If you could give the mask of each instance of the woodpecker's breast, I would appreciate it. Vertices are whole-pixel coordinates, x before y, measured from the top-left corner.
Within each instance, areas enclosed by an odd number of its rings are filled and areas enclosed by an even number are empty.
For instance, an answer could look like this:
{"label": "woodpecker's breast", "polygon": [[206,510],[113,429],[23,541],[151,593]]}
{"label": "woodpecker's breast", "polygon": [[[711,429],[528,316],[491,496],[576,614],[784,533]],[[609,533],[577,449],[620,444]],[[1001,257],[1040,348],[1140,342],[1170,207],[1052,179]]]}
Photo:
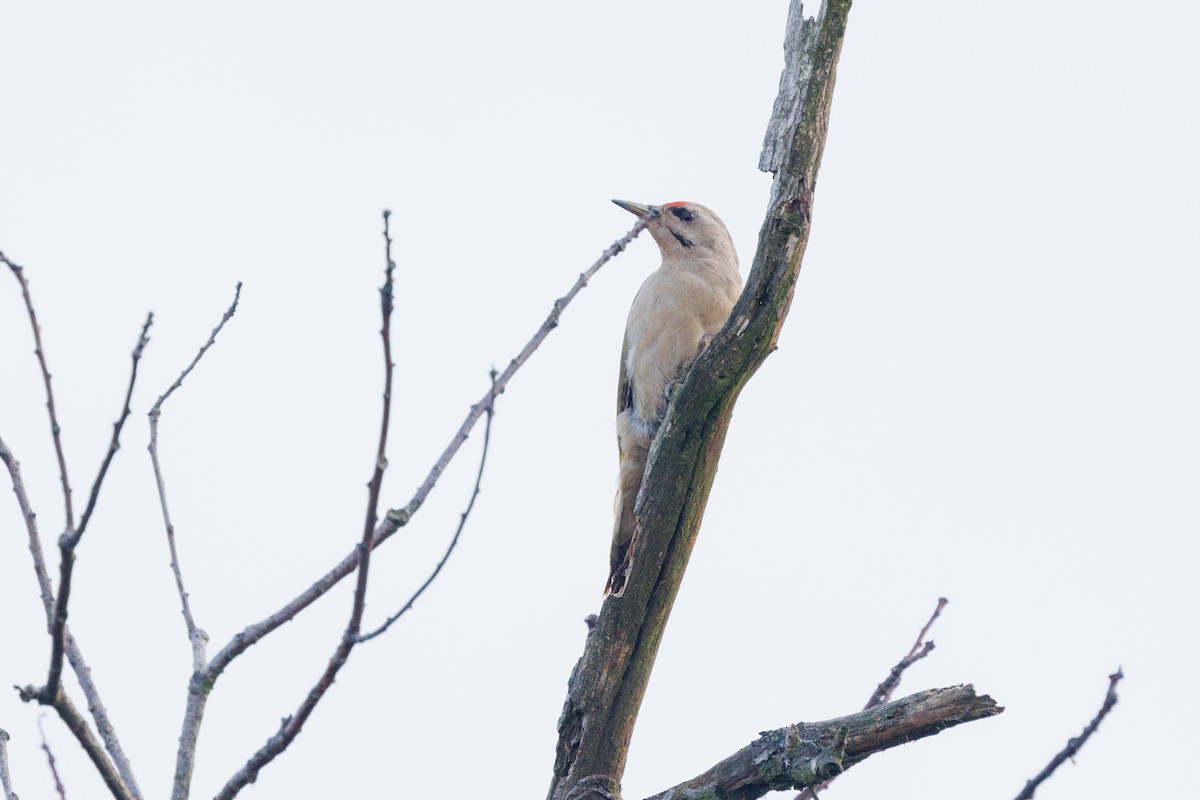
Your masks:
{"label": "woodpecker's breast", "polygon": [[626,329],[627,352],[624,367],[632,389],[634,414],[644,422],[655,425],[664,413],[668,387],[677,377],[682,367],[694,357],[704,336],[716,332],[723,326],[740,291],[740,279],[732,280],[725,276],[706,275],[664,266],[649,276],[641,288],[631,308]]}

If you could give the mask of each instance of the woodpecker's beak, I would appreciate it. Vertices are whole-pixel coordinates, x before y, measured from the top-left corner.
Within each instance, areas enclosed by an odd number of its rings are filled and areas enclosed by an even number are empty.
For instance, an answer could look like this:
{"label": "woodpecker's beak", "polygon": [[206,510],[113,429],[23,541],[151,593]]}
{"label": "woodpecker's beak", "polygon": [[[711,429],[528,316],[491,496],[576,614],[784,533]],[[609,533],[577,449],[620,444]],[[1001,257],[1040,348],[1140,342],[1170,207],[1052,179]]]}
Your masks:
{"label": "woodpecker's beak", "polygon": [[643,204],[628,201],[613,199],[612,202],[618,206],[634,214],[639,217],[643,217],[650,212],[651,207]]}

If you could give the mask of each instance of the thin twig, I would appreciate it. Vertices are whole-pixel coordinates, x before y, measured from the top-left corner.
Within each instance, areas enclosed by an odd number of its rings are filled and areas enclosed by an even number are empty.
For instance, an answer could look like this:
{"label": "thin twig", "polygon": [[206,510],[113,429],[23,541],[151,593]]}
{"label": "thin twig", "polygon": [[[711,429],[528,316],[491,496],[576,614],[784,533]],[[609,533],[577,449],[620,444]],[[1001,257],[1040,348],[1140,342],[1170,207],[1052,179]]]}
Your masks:
{"label": "thin twig", "polygon": [[72,536],[77,544],[86,529],[97,502],[100,490],[110,464],[120,448],[119,438],[124,423],[130,413],[130,403],[137,375],[138,364],[145,348],[149,341],[148,331],[153,323],[153,313],[149,312],[147,316],[136,344],[131,356],[132,366],[126,395],[120,416],[113,426],[113,433],[108,450],[103,460],[98,474],[92,486],[86,506],[77,529]]}
{"label": "thin twig", "polygon": [[346,662],[359,637],[368,581],[373,536],[378,516],[378,508],[383,476],[387,466],[386,451],[390,419],[391,395],[394,365],[391,356],[391,341],[390,322],[394,307],[393,273],[396,265],[391,256],[391,240],[389,228],[390,210],[383,211],[386,264],[384,284],[380,291],[382,323],[380,333],[383,345],[385,382],[379,439],[374,467],[368,487],[367,513],[363,533],[357,546],[359,566],[353,603],[347,626],[323,674],[293,715],[285,718],[277,734],[271,737],[226,784],[217,795],[217,800],[230,800],[247,785],[255,781],[260,770],[286,749],[299,733],[307,719],[333,683],[337,674]]}
{"label": "thin twig", "polygon": [[13,490],[26,525],[28,537],[28,546],[33,558],[35,572],[43,605],[47,618],[47,626],[52,616],[54,601],[53,591],[40,541],[36,518],[36,514],[33,510],[21,475],[19,462],[0,436],[0,459],[5,465],[10,475]]}
{"label": "thin twig", "polygon": [[924,642],[926,636],[948,602],[947,598],[939,597],[935,610],[926,624],[921,630],[916,640],[907,655],[893,667],[888,676],[876,689],[864,707],[864,710],[889,701],[892,695],[899,684],[903,672],[914,662],[923,658],[934,649],[934,642]]}
{"label": "thin twig", "polygon": [[74,526],[71,491],[60,435],[61,428],[58,422],[51,383],[52,376],[48,369],[40,336],[40,328],[32,301],[27,280],[24,276],[23,267],[13,262],[0,251],[0,260],[9,267],[20,285],[33,333],[35,344],[35,354],[38,360],[45,386],[52,437],[58,462],[64,499],[65,517],[65,531],[71,531]]}
{"label": "thin twig", "polygon": [[609,260],[618,254],[655,218],[662,213],[658,208],[652,208],[648,213],[638,219],[628,233],[604,251],[599,259],[582,274],[566,295],[556,300],[548,317],[533,337],[500,375],[489,391],[471,410],[459,431],[443,453],[413,497],[402,509],[394,509],[388,512],[389,519],[394,519],[399,527],[407,523],[420,507],[444,470],[482,414],[505,389],[509,380],[558,324],[561,313],[576,295],[585,287],[592,276]]}
{"label": "thin twig", "polygon": [[52,618],[50,632],[52,644],[51,659],[45,690],[48,698],[60,690],[64,653],[66,649],[66,626],[76,548],[80,541],[95,508],[103,482],[112,461],[120,447],[119,437],[124,424],[130,413],[130,403],[137,376],[138,365],[148,340],[148,331],[154,319],[151,312],[143,325],[131,357],[132,363],[130,377],[120,416],[113,426],[113,435],[108,449],[92,487],[87,505],[77,529],[65,531],[59,540],[60,560],[60,581]]}
{"label": "thin twig", "polygon": [[[925,641],[926,636],[948,602],[946,598],[940,597],[933,613],[925,625],[920,631],[916,640],[907,655],[894,666],[885,680],[879,684],[865,705],[864,711],[890,701],[892,695],[899,684],[903,672],[915,662],[927,656],[935,647],[933,641]],[[831,778],[818,785],[804,788],[795,796],[794,800],[817,800],[817,791],[823,791],[835,778]]]}
{"label": "thin twig", "polygon": [[180,738],[172,797],[181,800],[188,795],[195,757],[195,748],[207,693],[204,672],[206,665],[207,634],[196,625],[183,579],[177,551],[174,526],[170,517],[164,481],[158,451],[158,427],[164,403],[180,386],[215,342],[216,338],[237,311],[242,283],[237,282],[233,300],[193,359],[170,386],[156,401],[148,414],[150,430],[149,451],[162,513],[170,557],[170,564],[175,581],[192,653],[193,669],[189,685],[183,728]]}
{"label": "thin twig", "polygon": [[204,649],[207,642],[207,635],[196,625],[190,608],[189,597],[184,584],[177,552],[174,527],[170,517],[165,488],[158,452],[158,426],[164,403],[182,384],[208,350],[213,346],[217,337],[229,320],[235,315],[239,303],[242,284],[240,280],[236,285],[234,299],[193,359],[170,386],[156,401],[148,414],[150,430],[149,451],[161,507],[170,556],[170,563],[175,581],[193,657],[193,672],[203,670],[205,663]]}
{"label": "thin twig", "polygon": [[161,414],[161,406],[170,395],[180,387],[182,383],[193,370],[207,351],[215,342],[217,336],[224,326],[235,314],[240,298],[240,291],[243,283],[239,281],[235,287],[235,298],[216,327],[212,331],[209,337],[186,368],[182,371],[173,384],[158,399],[149,413],[153,415]]}
{"label": "thin twig", "polygon": [[[554,302],[551,312],[533,337],[500,375],[482,399],[472,406],[466,418],[411,499],[402,508],[390,510],[376,528],[370,547],[376,548],[407,523],[420,507],[479,419],[505,390],[510,379],[558,324],[560,314],[597,271],[626,247],[658,213],[654,208],[651,213],[638,219],[631,229],[602,253],[601,257],[584,272],[566,294]],[[239,632],[211,660],[207,670],[209,682],[215,681],[232,660],[280,626],[292,619],[356,569],[359,561],[358,547],[299,595],[271,615]]]}
{"label": "thin twig", "polygon": [[[374,638],[385,632],[402,616],[413,607],[416,601],[435,580],[449,559],[457,544],[480,491],[481,481],[485,466],[490,443],[490,431],[495,409],[489,406],[486,410],[486,418],[481,457],[474,487],[467,506],[460,518],[459,524],[444,554],[429,576],[402,607],[393,615],[389,616],[380,627],[368,634],[360,635],[359,641],[364,642]],[[493,368],[489,374],[494,384],[498,372]]]}
{"label": "thin twig", "polygon": [[1097,729],[1100,723],[1118,701],[1116,690],[1117,685],[1124,677],[1123,672],[1119,667],[1117,672],[1108,676],[1110,683],[1105,698],[1099,711],[1078,737],[1071,738],[1064,749],[1058,753],[1038,775],[1028,781],[1022,791],[1017,795],[1016,800],[1032,800],[1035,790],[1065,761],[1073,758]]}
{"label": "thin twig", "polygon": [[13,792],[8,760],[7,743],[10,737],[6,730],[0,729],[0,789],[2,789],[4,800],[18,800],[17,795]]}
{"label": "thin twig", "polygon": [[47,756],[49,768],[54,781],[56,790],[61,800],[66,800],[66,793],[57,770],[55,758],[48,744],[43,727],[43,717],[39,717],[38,722],[38,726],[41,739],[41,747]]}

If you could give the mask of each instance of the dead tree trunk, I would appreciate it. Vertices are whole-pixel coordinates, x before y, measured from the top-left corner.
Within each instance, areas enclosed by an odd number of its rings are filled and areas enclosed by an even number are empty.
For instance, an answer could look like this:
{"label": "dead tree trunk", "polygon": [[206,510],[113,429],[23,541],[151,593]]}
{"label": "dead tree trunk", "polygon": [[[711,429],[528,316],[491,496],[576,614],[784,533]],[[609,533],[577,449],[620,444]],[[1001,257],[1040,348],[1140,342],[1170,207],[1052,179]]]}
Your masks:
{"label": "dead tree trunk", "polygon": [[[637,511],[640,527],[634,538],[627,584],[620,596],[608,596],[571,677],[562,715],[549,800],[619,797],[629,744],[662,635],[699,529],[733,409],[741,389],[775,347],[792,298],[810,229],[813,194],[827,130],[835,75],[851,0],[825,0],[817,17],[805,20],[799,0],[792,0],[785,39],[785,67],[759,166],[775,175],[769,207],[746,288],[727,323],[676,388],[650,454]],[[840,770],[867,753],[846,760],[846,736],[833,736],[827,746],[828,763]],[[807,785],[805,773],[792,771],[781,784],[737,797],[757,796],[772,788]],[[981,717],[999,712],[994,701],[977,697]]]}

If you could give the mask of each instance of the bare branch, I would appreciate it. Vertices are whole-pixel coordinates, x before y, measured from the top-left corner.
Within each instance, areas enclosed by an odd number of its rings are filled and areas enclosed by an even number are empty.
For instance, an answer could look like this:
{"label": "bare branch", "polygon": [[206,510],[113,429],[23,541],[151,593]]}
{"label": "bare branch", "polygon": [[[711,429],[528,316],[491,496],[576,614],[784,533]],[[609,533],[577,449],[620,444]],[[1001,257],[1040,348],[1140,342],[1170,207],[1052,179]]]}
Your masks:
{"label": "bare branch", "polygon": [[65,634],[66,648],[66,656],[79,683],[96,726],[96,730],[113,762],[131,797],[135,800],[141,800],[142,796],[130,763],[124,752],[92,677],[90,668],[86,664],[76,641],[68,629]]}
{"label": "bare branch", "polygon": [[399,526],[405,525],[419,508],[484,411],[492,407],[494,400],[505,391],[508,381],[540,345],[553,329],[558,326],[561,313],[590,279],[605,263],[618,254],[660,213],[656,209],[638,219],[629,232],[604,251],[599,259],[582,274],[566,295],[556,300],[548,317],[531,339],[494,382],[488,393],[472,407],[467,418],[408,504],[401,509],[394,509],[388,512],[389,519],[395,519]]}
{"label": "bare branch", "polygon": [[847,716],[822,722],[796,724],[762,734],[759,738],[699,776],[653,796],[650,800],[705,798],[712,800],[752,800],[772,791],[800,788],[827,780],[878,752],[938,733],[962,723],[991,717],[1004,711],[989,695],[977,696],[971,685],[929,690]]}
{"label": "bare branch", "polygon": [[4,800],[18,800],[17,796],[12,788],[11,776],[9,768],[7,748],[7,743],[9,740],[9,734],[4,730],[0,728],[0,788],[3,792],[3,796]]}
{"label": "bare branch", "polygon": [[1123,672],[1119,667],[1117,672],[1108,676],[1110,683],[1101,707],[1097,714],[1078,736],[1070,739],[1064,749],[1054,756],[1046,767],[1036,776],[1027,782],[1022,791],[1017,795],[1016,800],[1032,800],[1035,791],[1041,783],[1051,776],[1056,769],[1067,760],[1073,758],[1098,728],[1100,723],[1118,701],[1116,690],[1117,685],[1124,677]]}
{"label": "bare branch", "polygon": [[[467,506],[461,516],[457,528],[444,554],[429,576],[403,606],[395,614],[390,616],[380,627],[368,634],[360,635],[359,641],[364,642],[374,638],[387,631],[391,625],[412,608],[416,601],[438,576],[454,551],[480,491],[481,481],[485,466],[490,442],[490,431],[495,410],[490,406],[486,410],[486,418],[482,450],[475,484]],[[493,368],[489,374],[494,385],[498,372]]]}
{"label": "bare branch", "polygon": [[926,624],[921,630],[909,653],[898,663],[893,667],[888,676],[877,688],[864,707],[865,710],[889,701],[893,693],[898,686],[903,672],[914,662],[923,658],[934,648],[933,641],[925,642],[925,637],[949,601],[943,597],[938,599],[935,610]]}
{"label": "bare branch", "polygon": [[[78,741],[99,773],[103,781],[116,800],[137,800],[137,796],[130,790],[107,757],[103,749],[88,726],[86,721],[76,708],[65,692],[59,692],[50,705]],[[30,685],[24,688],[16,687],[22,700],[28,702],[38,698],[38,690]]]}
{"label": "bare branch", "polygon": [[35,572],[43,605],[46,613],[48,627],[53,612],[54,596],[41,545],[36,519],[36,514],[32,509],[20,470],[20,463],[0,436],[0,459],[5,465],[10,475],[13,491],[16,496],[19,508],[25,521],[28,537],[28,546],[33,558]]}
{"label": "bare branch", "polygon": [[54,756],[47,742],[43,726],[43,718],[39,717],[38,722],[38,726],[41,739],[41,746],[47,757],[49,768],[54,781],[57,793],[61,800],[66,800],[66,792],[58,773]]}
{"label": "bare branch", "polygon": [[[903,672],[915,662],[927,656],[934,648],[934,643],[923,641],[948,601],[943,597],[938,599],[935,610],[926,624],[920,631],[914,644],[906,656],[892,668],[887,678],[880,684],[864,706],[865,711],[889,701],[893,693],[898,686]],[[835,778],[831,778],[818,785],[805,788],[798,793],[793,800],[818,800],[817,793],[824,790]]]}
{"label": "bare branch", "polygon": [[174,526],[170,517],[165,486],[158,451],[158,427],[164,403],[179,387],[215,342],[216,338],[230,319],[236,314],[242,286],[240,280],[235,287],[235,297],[193,359],[170,386],[156,401],[148,413],[150,432],[148,448],[155,478],[170,556],[170,563],[175,581],[193,657],[193,671],[198,672],[205,667],[205,647],[208,635],[195,624],[190,606],[189,596],[185,588],[177,551]]}
{"label": "bare branch", "polygon": [[120,446],[119,439],[124,423],[130,412],[129,405],[136,380],[138,364],[148,339],[148,329],[152,323],[153,315],[149,313],[131,355],[132,364],[130,377],[120,416],[113,426],[113,434],[110,445],[91,490],[88,503],[78,529],[65,531],[59,539],[60,561],[60,582],[50,626],[52,649],[47,681],[43,691],[48,699],[61,690],[61,677],[64,653],[66,649],[66,626],[76,548],[79,543],[93,512],[105,477],[112,460]]}
{"label": "bare branch", "polygon": [[[130,765],[124,753],[79,647],[68,629],[64,625],[63,638],[66,654],[83,690],[98,731],[122,779],[134,798],[140,798],[140,793]],[[5,443],[0,438],[0,459],[8,469],[18,504],[26,523],[29,549],[32,555],[36,577],[47,621],[47,629],[52,631],[55,612],[55,601],[36,522],[36,515],[31,506],[21,474],[19,463]],[[31,694],[27,699],[40,699]]]}
{"label": "bare branch", "polygon": [[10,260],[0,251],[0,260],[9,267],[20,286],[30,321],[35,343],[35,352],[43,377],[47,399],[47,406],[51,427],[51,432],[60,471],[60,477],[64,499],[65,519],[65,530],[70,531],[74,526],[71,491],[60,436],[61,428],[58,422],[51,383],[51,375],[48,369],[40,336],[40,328],[32,301],[27,280],[24,276],[23,268]]}
{"label": "bare branch", "polygon": [[[390,510],[376,528],[370,546],[372,550],[388,539],[407,523],[420,507],[477,422],[505,390],[509,381],[556,326],[563,310],[604,264],[621,252],[643,230],[654,215],[648,215],[639,219],[628,232],[605,250],[597,261],[581,274],[567,294],[555,301],[549,315],[531,339],[498,377],[485,395],[471,407],[466,418],[411,499],[403,507]],[[357,547],[335,566],[304,591],[273,614],[239,632],[211,660],[207,670],[210,683],[216,680],[233,659],[313,603],[354,570],[360,561]]]}
{"label": "bare branch", "polygon": [[161,415],[161,406],[181,385],[186,378],[194,369],[205,354],[213,345],[218,335],[226,323],[235,315],[240,298],[240,292],[243,284],[239,281],[235,287],[235,297],[217,325],[212,331],[193,359],[172,384],[158,399],[149,413],[152,418]]}
{"label": "bare branch", "polygon": [[359,566],[354,603],[346,634],[346,638],[353,644],[360,630],[362,616],[365,610],[365,597],[373,535],[378,519],[379,500],[384,473],[387,467],[386,449],[389,431],[394,365],[392,360],[390,323],[394,307],[394,287],[393,278],[395,263],[391,256],[390,211],[383,210],[385,249],[385,281],[380,290],[381,312],[382,321],[380,331],[384,361],[384,374],[385,382],[377,451],[373,473],[368,485],[368,499],[364,527],[359,547]]}
{"label": "bare branch", "polygon": [[349,620],[338,645],[323,674],[293,715],[285,718],[277,734],[271,737],[226,784],[217,795],[217,800],[230,800],[247,785],[255,781],[260,770],[286,749],[300,732],[307,719],[331,686],[358,641],[365,604],[373,539],[378,513],[378,506],[383,476],[387,466],[386,449],[389,430],[392,386],[394,365],[391,356],[391,339],[390,322],[394,307],[393,273],[396,265],[391,256],[390,211],[383,211],[386,264],[384,284],[380,291],[382,323],[380,333],[383,345],[385,383],[378,446],[372,477],[368,485],[368,499],[365,525],[357,550],[360,559],[354,598]]}
{"label": "bare branch", "polygon": [[136,379],[138,365],[145,347],[149,343],[148,331],[153,322],[153,312],[147,315],[131,357],[132,364],[130,377],[122,410],[120,416],[113,426],[113,433],[108,450],[90,492],[88,502],[83,513],[78,528],[72,536],[76,544],[82,536],[94,511],[102,484],[108,469],[120,446],[119,437],[125,421],[130,413],[130,403]]}
{"label": "bare branch", "polygon": [[233,300],[194,357],[169,387],[156,401],[148,414],[150,430],[149,451],[156,483],[169,551],[171,568],[174,577],[192,653],[193,671],[189,684],[183,727],[180,737],[172,797],[181,800],[187,797],[195,759],[195,748],[207,695],[207,688],[204,680],[205,650],[208,640],[207,634],[196,625],[183,579],[177,551],[174,525],[171,521],[158,449],[158,426],[165,402],[182,384],[213,344],[224,327],[237,311],[242,283],[237,282]]}

